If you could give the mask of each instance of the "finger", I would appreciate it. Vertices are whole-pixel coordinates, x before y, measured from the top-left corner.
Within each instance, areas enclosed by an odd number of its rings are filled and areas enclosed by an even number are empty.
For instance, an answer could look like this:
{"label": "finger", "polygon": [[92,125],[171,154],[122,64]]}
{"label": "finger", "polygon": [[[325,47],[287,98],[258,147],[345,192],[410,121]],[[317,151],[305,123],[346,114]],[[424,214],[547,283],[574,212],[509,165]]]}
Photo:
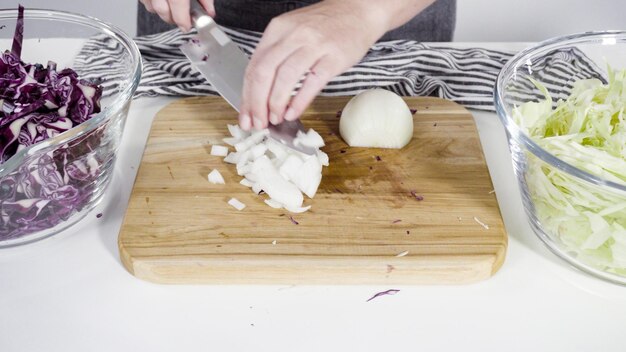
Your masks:
{"label": "finger", "polygon": [[169,23],[173,23],[172,20],[169,4],[168,4],[167,0],[152,0],[152,6],[154,10],[159,16],[162,20]]}
{"label": "finger", "polygon": [[[214,0],[200,0],[200,3],[204,8],[207,12],[209,16],[214,17],[215,17],[216,14],[214,4]],[[195,0],[191,0],[193,1]]]}
{"label": "finger", "polygon": [[185,32],[189,31],[191,29],[190,0],[169,0],[168,2],[173,22]]}
{"label": "finger", "polygon": [[[246,114],[251,117],[253,126],[258,129],[267,127],[268,123],[268,113],[269,109],[268,100],[270,91],[273,83],[277,68],[288,56],[298,49],[298,45],[288,44],[280,40],[277,44],[265,50],[255,52],[246,70],[242,95],[242,106],[240,110],[242,115]],[[276,39],[270,36],[269,40],[273,41]]]}
{"label": "finger", "polygon": [[286,112],[285,111],[284,120],[291,121],[298,119],[317,95],[334,76],[340,73],[341,69],[337,67],[337,65],[329,56],[325,56],[316,63],[307,76],[298,92],[292,99]]}
{"label": "finger", "polygon": [[278,67],[269,97],[269,122],[275,125],[282,123],[286,108],[292,96],[294,88],[306,72],[315,64],[318,59],[314,50],[307,48],[301,48],[290,56]]}
{"label": "finger", "polygon": [[249,131],[252,127],[252,122],[250,116],[246,114],[244,114],[239,116],[239,126],[245,131]]}
{"label": "finger", "polygon": [[156,13],[155,12],[152,5],[150,0],[140,0],[140,1],[144,6],[148,12],[152,13]]}

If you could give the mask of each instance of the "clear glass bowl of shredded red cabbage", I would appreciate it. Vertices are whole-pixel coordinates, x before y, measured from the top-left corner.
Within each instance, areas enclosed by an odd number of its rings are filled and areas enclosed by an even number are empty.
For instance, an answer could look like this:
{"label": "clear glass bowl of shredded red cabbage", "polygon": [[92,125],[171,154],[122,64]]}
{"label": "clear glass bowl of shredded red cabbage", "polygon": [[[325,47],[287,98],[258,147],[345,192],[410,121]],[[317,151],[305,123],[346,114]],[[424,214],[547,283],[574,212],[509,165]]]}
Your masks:
{"label": "clear glass bowl of shredded red cabbage", "polygon": [[[76,14],[47,10],[16,9],[12,10],[0,10],[0,140],[0,247],[14,246],[35,241],[58,233],[80,220],[101,200],[113,174],[116,157],[130,103],[141,76],[141,61],[139,52],[133,41],[120,30],[96,19]],[[85,50],[97,50],[96,42],[115,53],[105,61],[91,62],[92,55],[85,55]]]}
{"label": "clear glass bowl of shredded red cabbage", "polygon": [[495,103],[498,114],[506,129],[515,172],[518,180],[526,213],[533,230],[552,252],[573,266],[587,273],[614,283],[626,285],[626,31],[604,31],[579,34],[549,40],[518,53],[503,69],[499,76],[495,91]]}

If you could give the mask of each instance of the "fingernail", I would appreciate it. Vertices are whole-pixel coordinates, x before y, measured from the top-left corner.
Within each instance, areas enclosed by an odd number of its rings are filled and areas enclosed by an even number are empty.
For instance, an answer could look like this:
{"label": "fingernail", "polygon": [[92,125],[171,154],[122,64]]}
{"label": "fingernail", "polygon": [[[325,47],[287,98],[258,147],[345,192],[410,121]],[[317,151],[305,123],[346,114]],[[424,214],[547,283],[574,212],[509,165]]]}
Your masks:
{"label": "fingernail", "polygon": [[278,116],[276,114],[272,113],[270,113],[270,115],[269,119],[272,124],[276,125],[278,122]]}
{"label": "fingernail", "polygon": [[251,121],[249,116],[244,114],[239,117],[239,120],[241,128],[247,131],[251,129]]}
{"label": "fingernail", "polygon": [[284,116],[285,120],[289,121],[293,121],[297,119],[299,117],[296,115],[296,111],[291,107],[289,107]]}
{"label": "fingernail", "polygon": [[254,119],[253,117],[253,123],[254,127],[258,129],[262,129],[263,128],[262,125],[262,121],[259,119],[255,117]]}

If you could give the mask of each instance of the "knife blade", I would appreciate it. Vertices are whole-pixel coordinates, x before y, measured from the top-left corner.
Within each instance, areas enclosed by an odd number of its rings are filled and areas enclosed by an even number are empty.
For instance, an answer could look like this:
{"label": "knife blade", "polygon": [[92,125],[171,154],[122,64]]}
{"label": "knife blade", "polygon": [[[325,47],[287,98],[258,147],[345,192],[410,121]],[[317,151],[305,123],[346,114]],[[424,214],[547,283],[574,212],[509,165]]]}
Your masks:
{"label": "knife blade", "polygon": [[[192,0],[190,13],[194,26],[197,30],[198,36],[180,46],[181,50],[193,65],[212,86],[234,109],[238,111],[241,103],[245,70],[249,62],[247,55],[231,40],[229,36],[220,29],[217,24],[205,11],[197,0]],[[278,125],[269,124],[270,137],[276,140],[290,148],[309,155],[316,155],[316,149],[300,145],[296,146],[293,143],[298,131],[306,131],[300,119],[293,121],[286,121]]]}

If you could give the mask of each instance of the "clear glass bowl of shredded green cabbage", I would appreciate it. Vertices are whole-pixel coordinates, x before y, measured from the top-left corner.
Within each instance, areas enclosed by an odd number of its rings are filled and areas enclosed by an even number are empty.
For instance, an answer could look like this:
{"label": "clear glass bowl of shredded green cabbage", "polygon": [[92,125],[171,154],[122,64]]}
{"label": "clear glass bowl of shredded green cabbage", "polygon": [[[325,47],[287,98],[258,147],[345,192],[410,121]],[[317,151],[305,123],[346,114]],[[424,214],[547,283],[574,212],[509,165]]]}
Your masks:
{"label": "clear glass bowl of shredded green cabbage", "polygon": [[[0,10],[0,247],[9,247],[31,242],[56,234],[77,222],[93,209],[101,199],[112,178],[118,149],[131,100],[141,77],[141,62],[139,50],[131,39],[120,30],[94,18],[60,11],[24,9]],[[112,54],[106,60],[94,61],[96,50],[106,50]]]}
{"label": "clear glass bowl of shredded green cabbage", "polygon": [[567,36],[543,42],[519,53],[503,68],[496,85],[494,97],[497,112],[506,129],[515,173],[517,177],[525,210],[532,228],[541,240],[557,255],[578,269],[614,283],[626,284],[626,31],[604,31]]}

